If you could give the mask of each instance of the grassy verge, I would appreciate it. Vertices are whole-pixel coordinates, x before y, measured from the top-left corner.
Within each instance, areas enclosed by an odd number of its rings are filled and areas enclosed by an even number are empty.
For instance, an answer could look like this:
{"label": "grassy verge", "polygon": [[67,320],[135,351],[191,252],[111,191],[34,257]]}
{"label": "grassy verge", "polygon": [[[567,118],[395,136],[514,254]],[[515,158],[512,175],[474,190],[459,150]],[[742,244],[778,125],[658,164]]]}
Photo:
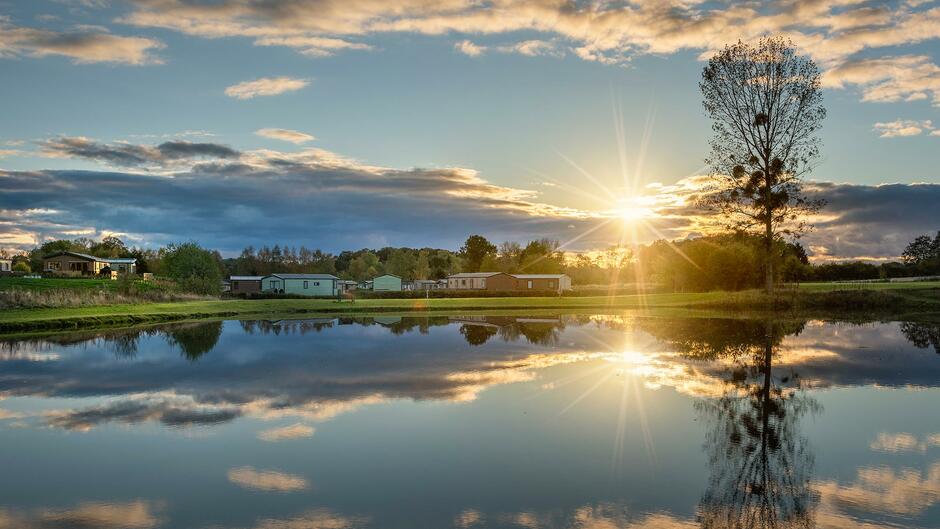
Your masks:
{"label": "grassy verge", "polygon": [[7,310],[0,312],[0,333],[25,332],[36,330],[71,329],[204,319],[293,317],[321,314],[359,314],[372,313],[517,311],[528,312],[543,310],[575,311],[596,310],[694,309],[719,312],[795,312],[815,316],[830,314],[836,317],[849,317],[853,314],[863,314],[867,317],[899,318],[903,315],[932,314],[940,313],[940,289],[937,284],[924,284],[915,287],[905,284],[900,288],[880,288],[828,289],[815,288],[788,291],[772,298],[755,291],[732,293],[721,292],[579,297],[413,299],[371,299],[340,303],[332,300],[290,299],[192,301],[56,308]]}

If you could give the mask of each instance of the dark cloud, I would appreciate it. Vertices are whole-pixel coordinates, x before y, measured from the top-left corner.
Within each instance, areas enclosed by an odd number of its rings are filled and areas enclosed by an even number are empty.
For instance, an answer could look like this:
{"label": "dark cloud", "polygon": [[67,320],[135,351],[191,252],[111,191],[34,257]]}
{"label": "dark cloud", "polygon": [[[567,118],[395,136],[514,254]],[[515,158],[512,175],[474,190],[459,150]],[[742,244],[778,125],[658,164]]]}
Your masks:
{"label": "dark cloud", "polygon": [[[7,212],[0,224],[0,244],[26,249],[47,238],[72,238],[77,231],[94,236],[105,232],[125,234],[131,243],[155,246],[191,238],[231,256],[248,245],[281,244],[304,245],[329,251],[389,245],[456,248],[470,233],[481,233],[494,240],[526,240],[545,237],[559,240],[567,250],[591,250],[622,242],[625,230],[630,241],[648,242],[662,237],[674,239],[708,231],[703,212],[692,205],[702,191],[700,177],[649,190],[657,216],[626,230],[623,223],[602,213],[568,209],[540,202],[535,192],[491,184],[471,170],[462,168],[396,169],[365,165],[317,148],[297,152],[253,151],[239,152],[220,144],[170,141],[154,146],[119,143],[104,144],[84,138],[56,138],[40,144],[48,154],[94,160],[112,165],[139,168],[144,172],[66,171],[1,172],[0,211]],[[895,258],[913,236],[940,229],[931,205],[940,202],[940,184],[896,184],[873,186],[811,182],[808,190],[830,202],[804,242],[817,258]]]}
{"label": "dark cloud", "polygon": [[913,184],[886,184],[874,186],[827,183],[815,183],[809,187],[829,202],[823,211],[824,219],[816,223],[816,230],[806,237],[806,244],[812,248],[816,257],[829,256],[840,258],[898,257],[908,242],[918,235],[940,231],[940,219],[935,208],[940,202],[940,184],[927,183]]}
{"label": "dark cloud", "polygon": [[47,156],[85,159],[114,166],[131,167],[163,167],[178,161],[185,161],[202,158],[234,159],[240,156],[239,152],[226,146],[212,143],[196,143],[179,140],[168,141],[155,146],[149,146],[124,143],[105,144],[83,137],[61,137],[40,142],[41,149]]}

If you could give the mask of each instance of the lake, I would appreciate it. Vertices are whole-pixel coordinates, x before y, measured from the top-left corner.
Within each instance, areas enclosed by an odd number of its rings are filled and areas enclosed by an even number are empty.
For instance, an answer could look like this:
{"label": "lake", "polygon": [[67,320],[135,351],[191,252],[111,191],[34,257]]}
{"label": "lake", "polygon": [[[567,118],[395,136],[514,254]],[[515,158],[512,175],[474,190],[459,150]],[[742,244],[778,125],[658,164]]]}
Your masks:
{"label": "lake", "polygon": [[553,528],[940,527],[940,325],[913,322],[833,323],[810,321],[643,317],[627,314],[588,315],[383,317],[191,323],[0,341],[0,528],[139,529]]}

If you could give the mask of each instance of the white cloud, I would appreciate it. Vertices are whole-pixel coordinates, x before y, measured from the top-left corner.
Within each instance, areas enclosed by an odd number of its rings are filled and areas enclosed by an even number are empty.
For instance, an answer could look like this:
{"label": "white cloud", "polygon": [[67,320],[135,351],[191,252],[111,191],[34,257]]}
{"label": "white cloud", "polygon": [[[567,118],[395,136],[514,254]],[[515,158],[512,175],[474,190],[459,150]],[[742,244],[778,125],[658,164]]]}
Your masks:
{"label": "white cloud", "polygon": [[81,26],[70,32],[62,32],[10,25],[8,18],[0,16],[0,58],[21,56],[42,57],[53,55],[71,58],[75,63],[114,63],[134,65],[157,64],[163,61],[152,53],[164,47],[164,43],[150,38],[121,36],[108,33],[105,28],[94,26]]}
{"label": "white cloud", "polygon": [[477,57],[483,54],[486,48],[482,46],[476,44],[469,40],[463,40],[456,43],[454,48],[459,52],[472,57]]}
{"label": "white cloud", "polygon": [[873,130],[879,133],[880,137],[885,138],[916,136],[921,134],[926,131],[931,131],[931,135],[935,133],[934,127],[931,120],[903,120],[899,119],[891,122],[880,122],[874,124]]}
{"label": "white cloud", "polygon": [[270,442],[278,442],[278,441],[312,437],[315,432],[314,428],[301,423],[298,423],[283,427],[271,429],[263,431],[258,434],[259,439]]}
{"label": "white cloud", "polygon": [[[207,38],[238,36],[253,39],[256,45],[288,46],[308,55],[326,55],[342,50],[371,48],[367,44],[351,41],[390,31],[433,35],[458,34],[462,38],[474,35],[504,35],[525,31],[549,36],[549,40],[534,40],[490,48],[465,39],[454,44],[457,51],[475,57],[492,50],[530,55],[562,55],[554,41],[562,43],[583,60],[622,65],[638,54],[670,54],[686,50],[699,51],[703,57],[729,42],[754,39],[771,33],[787,36],[828,70],[853,69],[861,63],[886,59],[877,57],[857,58],[858,52],[907,46],[940,38],[940,9],[915,0],[890,8],[855,0],[835,2],[760,1],[735,3],[688,1],[661,2],[657,1],[612,2],[596,0],[575,3],[554,1],[504,0],[497,2],[467,2],[463,0],[401,0],[393,3],[380,0],[271,0],[264,2],[224,0],[208,4],[179,0],[137,0],[134,9],[120,20],[131,25],[165,28]],[[902,67],[885,72],[873,67],[865,74],[879,78],[875,86],[862,86],[865,101],[939,99],[936,66],[924,63],[908,72]],[[834,88],[857,84],[837,77],[829,80]]]}
{"label": "white cloud", "polygon": [[228,473],[228,477],[229,481],[245,488],[271,492],[294,492],[307,489],[309,485],[307,481],[303,477],[275,471],[262,471],[256,470],[250,467],[232,468]]}
{"label": "white cloud", "polygon": [[272,128],[264,128],[256,131],[255,134],[259,136],[288,142],[296,144],[302,144],[313,140],[316,138],[309,134],[288,129]]}
{"label": "white cloud", "polygon": [[285,76],[271,78],[261,78],[251,81],[247,81],[230,86],[225,89],[225,94],[231,97],[244,100],[260,96],[271,96],[299,90],[309,85],[309,80],[293,78]]}

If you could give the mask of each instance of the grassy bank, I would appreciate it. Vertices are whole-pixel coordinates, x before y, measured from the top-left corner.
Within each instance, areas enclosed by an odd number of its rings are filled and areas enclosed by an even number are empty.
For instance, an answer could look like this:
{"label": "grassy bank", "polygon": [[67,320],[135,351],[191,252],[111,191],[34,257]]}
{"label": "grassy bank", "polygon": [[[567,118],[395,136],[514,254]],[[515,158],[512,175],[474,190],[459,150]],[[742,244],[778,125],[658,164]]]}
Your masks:
{"label": "grassy bank", "polygon": [[721,292],[578,297],[416,299],[371,299],[340,303],[332,300],[293,299],[184,301],[180,302],[129,304],[81,307],[7,310],[0,312],[0,333],[20,332],[45,329],[71,329],[105,326],[117,326],[210,318],[268,318],[274,315],[285,317],[317,314],[445,311],[450,312],[558,310],[562,311],[683,308],[722,311],[779,311],[824,314],[828,311],[838,315],[862,312],[890,317],[905,314],[927,314],[940,312],[940,283],[907,283],[890,289],[885,283],[847,289],[833,286],[827,289],[815,284],[813,288],[786,291],[772,298],[755,291],[731,293]]}

